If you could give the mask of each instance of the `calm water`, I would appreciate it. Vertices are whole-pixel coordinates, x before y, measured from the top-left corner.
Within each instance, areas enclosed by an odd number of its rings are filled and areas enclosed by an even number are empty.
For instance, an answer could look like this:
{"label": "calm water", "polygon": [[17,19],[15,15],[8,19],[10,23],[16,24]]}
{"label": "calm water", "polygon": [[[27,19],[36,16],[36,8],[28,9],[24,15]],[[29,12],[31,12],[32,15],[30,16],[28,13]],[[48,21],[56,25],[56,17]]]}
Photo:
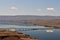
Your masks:
{"label": "calm water", "polygon": [[[30,35],[32,37],[36,38],[40,40],[60,40],[60,29],[48,28],[47,28],[43,26],[22,26],[10,25],[0,25],[0,28],[8,28],[6,27],[11,28],[18,28],[16,27],[20,28],[16,31],[21,32],[22,32],[22,33]],[[27,28],[28,29],[28,30],[24,31],[19,29],[22,28]],[[31,29],[32,28],[39,28],[39,30],[31,30]],[[47,32],[45,31],[49,29],[49,30],[53,30],[53,32]],[[30,28],[30,29],[29,29],[28,28]]]}
{"label": "calm water", "polygon": [[31,31],[20,31],[23,33],[31,35],[31,36],[39,39],[40,40],[60,40],[60,29],[55,29],[55,31],[53,32],[47,32],[44,30],[39,30],[35,31],[37,30]]}

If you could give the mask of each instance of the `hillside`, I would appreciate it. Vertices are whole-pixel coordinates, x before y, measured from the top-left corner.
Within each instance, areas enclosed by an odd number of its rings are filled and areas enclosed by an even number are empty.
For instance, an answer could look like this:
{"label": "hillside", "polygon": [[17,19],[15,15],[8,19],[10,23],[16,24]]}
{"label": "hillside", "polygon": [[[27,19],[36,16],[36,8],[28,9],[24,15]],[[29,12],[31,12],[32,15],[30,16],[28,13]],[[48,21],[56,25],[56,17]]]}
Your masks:
{"label": "hillside", "polygon": [[50,26],[56,26],[60,27],[60,16],[39,16],[27,15],[19,15],[15,16],[0,16],[0,24],[6,24],[19,25],[37,25]]}

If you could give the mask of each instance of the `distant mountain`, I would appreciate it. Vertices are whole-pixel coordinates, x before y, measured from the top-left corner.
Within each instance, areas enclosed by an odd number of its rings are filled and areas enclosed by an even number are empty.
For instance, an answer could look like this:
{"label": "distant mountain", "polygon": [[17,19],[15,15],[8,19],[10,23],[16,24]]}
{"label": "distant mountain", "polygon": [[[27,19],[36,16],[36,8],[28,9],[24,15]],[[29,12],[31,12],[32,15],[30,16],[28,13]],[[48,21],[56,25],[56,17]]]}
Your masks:
{"label": "distant mountain", "polygon": [[60,16],[39,16],[27,15],[20,15],[18,16],[0,16],[0,20],[51,20],[56,19],[60,19]]}
{"label": "distant mountain", "polygon": [[[12,24],[23,25],[21,24],[26,25],[24,24],[31,25],[32,23],[36,24],[41,23],[39,24],[44,24],[45,22],[45,25],[47,21],[48,22],[51,24],[52,22],[56,23],[55,22],[59,22],[60,24],[60,16],[39,16],[27,15],[18,15],[16,16],[0,16],[0,24]],[[57,21],[57,20],[58,20],[59,21]]]}

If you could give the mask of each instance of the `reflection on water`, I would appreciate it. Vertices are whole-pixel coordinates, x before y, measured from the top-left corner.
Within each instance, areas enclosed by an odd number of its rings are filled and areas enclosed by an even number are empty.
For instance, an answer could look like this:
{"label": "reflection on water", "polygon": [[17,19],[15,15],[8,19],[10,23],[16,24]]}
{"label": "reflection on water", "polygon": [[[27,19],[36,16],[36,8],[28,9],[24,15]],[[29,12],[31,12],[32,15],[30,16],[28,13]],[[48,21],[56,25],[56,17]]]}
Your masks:
{"label": "reflection on water", "polygon": [[54,32],[46,32],[46,30],[38,30],[26,31],[18,31],[29,35],[31,35],[33,37],[38,38],[40,40],[60,40],[60,29],[55,29]]}
{"label": "reflection on water", "polygon": [[54,30],[46,30],[46,32],[54,32]]}

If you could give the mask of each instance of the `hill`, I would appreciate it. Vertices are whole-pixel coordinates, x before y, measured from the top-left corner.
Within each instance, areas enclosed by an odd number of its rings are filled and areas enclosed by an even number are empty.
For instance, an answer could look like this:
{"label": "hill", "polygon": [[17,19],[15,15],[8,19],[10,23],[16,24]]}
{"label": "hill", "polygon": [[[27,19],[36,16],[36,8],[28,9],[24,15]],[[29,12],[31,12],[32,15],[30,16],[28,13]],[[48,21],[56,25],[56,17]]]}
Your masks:
{"label": "hill", "polygon": [[6,24],[19,25],[37,25],[50,26],[56,26],[60,27],[60,16],[39,16],[27,15],[19,15],[15,16],[0,16],[0,24]]}

